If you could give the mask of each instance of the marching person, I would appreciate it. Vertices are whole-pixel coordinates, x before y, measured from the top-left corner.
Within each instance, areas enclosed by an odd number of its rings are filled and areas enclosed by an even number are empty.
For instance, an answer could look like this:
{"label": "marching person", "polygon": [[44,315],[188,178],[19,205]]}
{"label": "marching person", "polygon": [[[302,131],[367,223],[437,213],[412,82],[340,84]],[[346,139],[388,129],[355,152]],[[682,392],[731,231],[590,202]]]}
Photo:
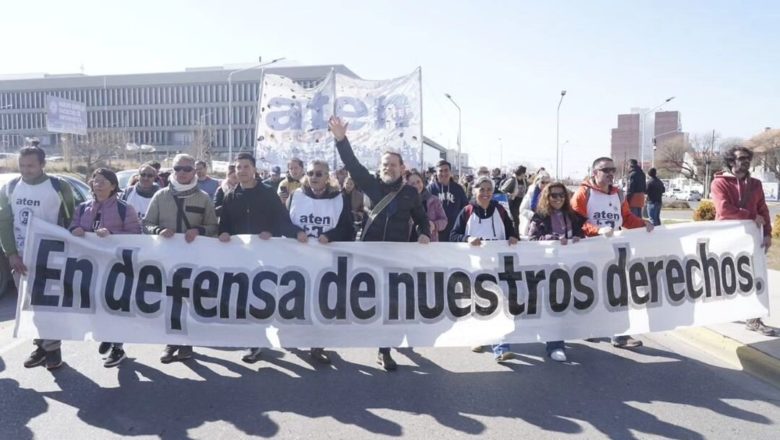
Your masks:
{"label": "marching person", "polygon": [[[65,180],[47,175],[44,170],[46,162],[44,150],[35,145],[21,148],[19,152],[18,163],[21,176],[10,180],[0,191],[0,243],[6,255],[18,288],[19,278],[27,273],[27,268],[23,261],[23,252],[28,221],[31,217],[61,226],[65,228],[70,224],[74,209],[74,200],[72,188]],[[24,362],[26,369],[45,364],[48,370],[54,370],[62,366],[61,341],[38,339],[34,341],[36,348]]]}
{"label": "marching person", "polygon": [[[314,160],[309,163],[301,187],[291,194],[288,201],[289,217],[293,224],[304,231],[310,237],[322,244],[338,241],[354,241],[355,234],[353,224],[349,196],[341,192],[337,187],[332,185],[329,178],[329,166],[326,161]],[[330,359],[322,347],[313,347],[310,351],[310,356],[314,361],[325,364],[330,363]]]}
{"label": "marching person", "polygon": [[526,174],[527,170],[525,166],[520,165],[513,171],[513,176],[505,180],[500,188],[503,193],[507,194],[509,209],[515,228],[519,230],[520,221],[519,212],[522,202],[527,191],[528,185]]}
{"label": "marching person", "polygon": [[195,165],[197,180],[197,185],[202,191],[206,192],[211,200],[214,200],[216,192],[220,185],[219,180],[211,178],[208,174],[208,164],[202,160],[196,160]]}
{"label": "marching person", "polygon": [[[177,233],[184,233],[185,243],[191,243],[199,236],[215,236],[217,229],[217,219],[213,202],[208,194],[199,189],[195,171],[195,159],[187,154],[179,154],[174,157],[173,164],[173,174],[169,181],[169,186],[158,191],[153,197],[143,221],[143,227],[146,234],[158,235],[164,238],[171,238]],[[178,360],[186,360],[191,358],[193,353],[191,346],[167,345],[160,359],[161,363],[169,363]]]}
{"label": "marching person", "polygon": [[527,235],[531,219],[535,213],[541,193],[545,186],[551,182],[551,176],[541,168],[535,176],[533,185],[529,187],[526,194],[523,198],[519,207],[519,217],[518,232],[519,236],[523,236]]}
{"label": "marching person", "polygon": [[427,186],[427,190],[434,196],[438,197],[444,210],[447,220],[447,224],[445,228],[439,230],[438,235],[438,241],[445,242],[449,241],[450,233],[454,224],[455,219],[462,209],[470,202],[463,187],[453,179],[451,172],[451,164],[447,161],[442,159],[436,165],[436,179]]}
{"label": "marching person", "polygon": [[278,183],[277,192],[284,206],[286,206],[289,195],[301,186],[301,180],[304,174],[304,164],[302,160],[297,158],[292,158],[288,163],[288,171],[286,176]]}
{"label": "marching person", "polygon": [[[570,203],[571,195],[563,183],[559,182],[553,182],[546,186],[542,191],[535,214],[530,223],[529,234],[530,240],[546,241],[551,240],[559,241],[563,245],[570,243],[576,243],[585,236],[582,227],[587,220],[572,209]],[[564,341],[546,341],[546,350],[548,357],[558,362],[567,362]]]}
{"label": "marching person", "polygon": [[[485,241],[507,240],[510,246],[518,243],[518,236],[508,213],[493,197],[494,187],[494,181],[488,176],[481,176],[475,182],[473,191],[474,195],[474,201],[465,206],[455,220],[449,242],[466,242],[474,246],[479,246]],[[510,345],[506,343],[491,346],[497,362],[503,362],[515,356],[509,351]],[[481,352],[482,346],[472,347],[472,351]]]}
{"label": "marching person", "polygon": [[[235,162],[236,176],[238,183],[235,189],[231,191],[225,196],[219,221],[219,242],[229,242],[232,235],[245,234],[257,234],[263,241],[275,237],[286,236],[305,243],[308,238],[304,231],[291,223],[289,215],[276,194],[257,177],[256,161],[253,155],[243,151],[237,155]],[[251,364],[257,362],[260,358],[262,350],[258,347],[248,348],[241,361]]]}
{"label": "marching person", "polygon": [[[429,225],[431,232],[431,241],[439,241],[439,236],[438,232],[447,228],[448,220],[439,198],[432,195],[426,188],[424,184],[424,177],[417,171],[411,171],[406,173],[405,178],[406,184],[413,187],[417,191],[420,196],[423,207],[429,220]],[[412,233],[412,239],[416,241],[416,236]]]}
{"label": "marching person", "polygon": [[[93,199],[80,204],[76,210],[70,229],[72,235],[76,237],[84,237],[86,232],[94,232],[97,236],[102,238],[114,234],[142,234],[141,226],[138,214],[133,206],[117,197],[119,183],[116,175],[113,171],[99,167],[93,173],[89,183],[92,190]],[[126,357],[122,343],[101,342],[98,351],[101,355],[107,355],[103,365],[108,368],[119,365]],[[142,179],[154,182],[154,178],[142,177]]]}
{"label": "marching person", "polygon": [[121,196],[122,200],[133,207],[139,218],[143,219],[153,196],[160,188],[156,181],[158,177],[158,171],[149,163],[145,163],[139,167],[138,175],[139,179],[138,183],[125,189]]}
{"label": "marching person", "polygon": [[[616,169],[613,160],[607,157],[599,157],[592,163],[592,175],[581,183],[571,200],[572,209],[588,220],[582,227],[586,236],[593,236],[602,235],[610,238],[616,230],[639,228],[644,227],[650,233],[654,227],[652,222],[642,219],[632,213],[622,191],[617,187],[613,186]],[[633,348],[642,346],[642,341],[628,335],[612,336],[612,346],[619,348]]]}
{"label": "marching person", "polygon": [[226,177],[221,183],[215,195],[214,201],[216,213],[218,217],[221,215],[221,209],[224,201],[225,195],[234,189],[238,183],[235,166],[232,164],[228,166]]}
{"label": "marching person", "polygon": [[[402,178],[403,168],[403,159],[399,153],[387,151],[381,157],[380,177],[374,176],[358,161],[346,136],[347,124],[337,117],[330,117],[329,126],[334,136],[340,157],[358,187],[363,191],[370,202],[370,214],[361,236],[361,241],[377,241],[408,242],[410,237],[410,219],[414,224],[419,243],[426,244],[430,242],[430,231],[428,221],[418,194],[412,187],[403,184]],[[377,363],[388,371],[395,370],[397,366],[388,347],[379,348]]]}
{"label": "marching person", "polygon": [[647,184],[646,192],[647,198],[647,208],[649,217],[655,226],[660,226],[661,224],[660,214],[663,202],[663,195],[666,189],[662,181],[657,176],[657,172],[656,168],[650,168],[647,173],[651,180]]}
{"label": "marching person", "polygon": [[[768,208],[765,199],[761,181],[751,176],[750,171],[753,153],[750,149],[742,146],[735,146],[726,151],[723,158],[724,171],[715,173],[711,186],[711,193],[716,211],[716,220],[754,220],[763,234],[762,247],[766,253],[772,244],[772,227]],[[777,331],[765,325],[759,317],[746,320],[746,329],[768,336],[777,336]]]}
{"label": "marching person", "polygon": [[644,172],[636,159],[630,159],[629,164],[630,170],[628,174],[628,179],[626,191],[626,196],[631,212],[636,216],[640,218],[642,217],[642,209],[645,203],[646,181],[645,173]]}

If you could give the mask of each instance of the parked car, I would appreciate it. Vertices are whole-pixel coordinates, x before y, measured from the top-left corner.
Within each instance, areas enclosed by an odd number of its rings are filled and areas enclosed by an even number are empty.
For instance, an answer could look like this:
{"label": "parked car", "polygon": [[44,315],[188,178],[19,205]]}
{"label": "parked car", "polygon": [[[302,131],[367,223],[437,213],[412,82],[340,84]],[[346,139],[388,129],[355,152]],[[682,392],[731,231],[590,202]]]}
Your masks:
{"label": "parked car", "polygon": [[116,172],[117,178],[118,178],[119,188],[120,191],[125,189],[134,175],[138,174],[138,169],[134,169],[132,170],[124,170]]}
{"label": "parked car", "polygon": [[[62,178],[70,184],[73,189],[74,197],[76,205],[92,198],[91,190],[89,186],[79,179],[71,175],[53,173],[52,175]],[[0,248],[0,297],[4,296],[7,291],[15,288],[7,257]],[[0,176],[0,188],[14,178],[19,176],[19,173],[2,173]]]}
{"label": "parked car", "polygon": [[700,201],[702,197],[701,193],[696,190],[692,190],[688,191],[682,191],[674,195],[677,200],[690,201]]}

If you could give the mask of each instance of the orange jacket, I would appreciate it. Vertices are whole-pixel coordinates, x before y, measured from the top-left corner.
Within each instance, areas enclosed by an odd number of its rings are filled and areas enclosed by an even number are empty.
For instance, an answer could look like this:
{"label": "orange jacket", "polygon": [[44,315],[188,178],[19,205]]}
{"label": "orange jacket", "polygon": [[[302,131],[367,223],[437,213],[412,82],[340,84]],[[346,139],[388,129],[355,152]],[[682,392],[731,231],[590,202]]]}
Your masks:
{"label": "orange jacket", "polygon": [[[582,183],[573,196],[571,200],[572,209],[584,217],[590,219],[591,215],[588,211],[588,199],[589,191],[597,191],[603,193],[589,178],[582,182]],[[645,226],[644,220],[631,213],[628,202],[623,198],[621,205],[622,227],[628,229],[638,228]],[[597,236],[599,228],[588,220],[583,226],[583,230],[587,236]],[[612,186],[608,194],[615,194],[619,192],[619,188]]]}

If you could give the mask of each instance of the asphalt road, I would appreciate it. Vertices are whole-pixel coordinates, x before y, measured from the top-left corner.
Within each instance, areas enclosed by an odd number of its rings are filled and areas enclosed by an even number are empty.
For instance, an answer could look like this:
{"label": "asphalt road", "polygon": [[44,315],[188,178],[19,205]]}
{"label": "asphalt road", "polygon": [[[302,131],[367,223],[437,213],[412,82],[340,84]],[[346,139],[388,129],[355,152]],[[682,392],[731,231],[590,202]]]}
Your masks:
{"label": "asphalt road", "polygon": [[169,438],[231,439],[249,437],[361,439],[381,437],[437,438],[558,438],[569,435],[584,438],[670,438],[683,439],[724,438],[775,439],[780,431],[780,391],[726,366],[668,334],[643,336],[646,346],[634,352],[613,349],[608,343],[570,342],[568,365],[546,361],[542,343],[512,346],[519,358],[502,365],[495,363],[490,354],[474,354],[468,349],[402,349],[396,355],[400,368],[389,374],[374,365],[375,350],[365,349],[338,350],[330,367],[314,367],[300,350],[267,350],[261,362],[250,366],[240,362],[240,351],[196,348],[197,355],[187,363],[159,364],[160,346],[128,345],[129,358],[117,368],[104,369],[94,342],[66,342],[62,348],[66,365],[54,373],[41,368],[24,369],[22,362],[31,349],[30,342],[12,339],[14,295],[0,301],[0,439]]}

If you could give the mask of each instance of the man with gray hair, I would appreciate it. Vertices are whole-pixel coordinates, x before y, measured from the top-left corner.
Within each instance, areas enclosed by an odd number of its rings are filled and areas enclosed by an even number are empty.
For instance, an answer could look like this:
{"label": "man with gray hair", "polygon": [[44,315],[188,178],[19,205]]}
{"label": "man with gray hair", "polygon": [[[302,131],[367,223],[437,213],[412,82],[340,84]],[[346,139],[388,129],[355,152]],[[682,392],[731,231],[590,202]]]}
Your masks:
{"label": "man with gray hair", "polygon": [[[169,186],[156,192],[151,201],[143,221],[144,233],[149,234],[159,235],[165,238],[171,238],[177,233],[183,233],[186,242],[191,244],[199,235],[215,237],[217,230],[217,219],[214,205],[211,198],[204,192],[199,189],[195,171],[195,160],[192,156],[185,154],[178,154],[173,161],[173,174],[170,179]],[[167,345],[160,359],[164,363],[169,363],[175,360],[185,360],[192,357],[192,346]]]}

